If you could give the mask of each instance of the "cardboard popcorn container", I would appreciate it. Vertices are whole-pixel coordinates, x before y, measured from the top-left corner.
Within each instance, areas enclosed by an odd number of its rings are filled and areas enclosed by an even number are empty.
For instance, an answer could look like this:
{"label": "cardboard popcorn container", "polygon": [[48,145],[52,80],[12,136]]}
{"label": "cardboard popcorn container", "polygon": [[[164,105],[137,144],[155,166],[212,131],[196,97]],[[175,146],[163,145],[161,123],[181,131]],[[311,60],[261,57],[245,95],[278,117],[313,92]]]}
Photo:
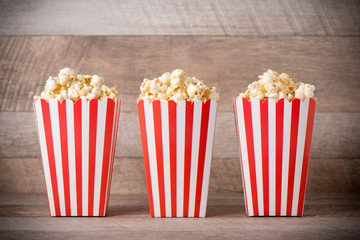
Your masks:
{"label": "cardboard popcorn container", "polygon": [[186,101],[182,101],[177,104],[173,101],[169,101],[163,102],[156,100],[151,103],[147,101],[141,100],[138,104],[138,109],[146,175],[150,210],[151,217],[205,217],[206,212],[210,173],[217,108],[217,102],[211,98],[204,103],[200,100],[196,100],[192,103]]}
{"label": "cardboard popcorn container", "polygon": [[308,172],[310,151],[316,103],[314,99],[310,98],[303,102],[299,99],[295,99],[290,102],[283,99],[276,101],[272,99],[267,99],[263,102],[258,99],[253,99],[249,101],[245,98],[238,99],[234,98],[233,100],[236,125],[240,154],[246,210],[248,216],[303,216],[303,211],[306,185]]}
{"label": "cardboard popcorn container", "polygon": [[35,112],[44,170],[50,215],[55,216],[105,216],[107,211],[109,199],[118,125],[120,110],[120,100],[107,99],[102,102],[95,98],[89,101],[79,100],[75,102],[67,99],[61,102],[54,100],[47,101],[43,99],[37,99],[34,103]]}

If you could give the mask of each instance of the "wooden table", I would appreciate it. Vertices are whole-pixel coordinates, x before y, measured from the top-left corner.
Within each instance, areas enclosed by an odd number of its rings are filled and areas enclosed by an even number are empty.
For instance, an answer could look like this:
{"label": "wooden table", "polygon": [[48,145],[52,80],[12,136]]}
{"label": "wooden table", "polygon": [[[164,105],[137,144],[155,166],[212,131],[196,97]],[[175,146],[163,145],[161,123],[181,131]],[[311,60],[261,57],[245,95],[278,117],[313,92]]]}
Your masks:
{"label": "wooden table", "polygon": [[0,239],[133,239],[360,239],[360,194],[327,194],[307,194],[304,217],[246,217],[242,194],[230,194],[219,196],[209,196],[207,218],[172,219],[150,218],[147,200],[146,196],[136,195],[111,195],[108,213],[106,217],[49,217],[46,195],[40,194],[4,195],[0,196]]}
{"label": "wooden table", "polygon": [[[360,95],[360,4],[359,0],[281,0],[277,1],[181,0],[118,0],[96,1],[72,0],[53,1],[37,0],[26,1],[0,0],[0,239],[241,239],[360,239],[360,179]],[[40,94],[48,77],[56,75],[62,67],[70,67],[80,74],[97,74],[104,77],[106,85],[118,87],[122,103],[109,211],[106,218],[52,218],[48,213],[41,157],[33,111],[33,96]],[[142,79],[156,77],[175,68],[183,68],[189,75],[198,77],[211,87],[215,86],[220,94],[209,193],[208,217],[204,219],[153,219],[149,217],[143,159],[136,101]],[[232,98],[236,96],[268,68],[290,74],[295,82],[307,82],[315,85],[317,101],[304,217],[284,217],[278,218],[246,217],[243,199],[240,165],[232,104]]]}

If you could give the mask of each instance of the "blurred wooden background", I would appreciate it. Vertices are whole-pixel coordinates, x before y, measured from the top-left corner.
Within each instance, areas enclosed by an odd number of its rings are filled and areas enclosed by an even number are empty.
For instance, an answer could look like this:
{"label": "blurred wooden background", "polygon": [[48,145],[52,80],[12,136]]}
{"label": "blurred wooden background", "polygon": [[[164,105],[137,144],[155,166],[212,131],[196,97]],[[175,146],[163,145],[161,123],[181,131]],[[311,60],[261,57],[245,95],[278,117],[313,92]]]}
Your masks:
{"label": "blurred wooden background", "polygon": [[39,146],[31,98],[40,93],[49,75],[56,75],[60,69],[66,66],[73,68],[79,73],[104,75],[106,85],[118,87],[122,99],[121,116],[111,194],[146,194],[146,187],[136,103],[140,83],[144,77],[152,78],[181,67],[191,76],[196,76],[210,86],[216,86],[220,95],[210,187],[210,195],[240,193],[242,189],[238,151],[232,108],[232,97],[245,90],[248,84],[269,68],[290,74],[296,82],[302,81],[314,84],[317,88],[315,93],[318,101],[311,154],[309,178],[307,192],[360,192],[360,36],[360,1],[313,0],[297,1],[220,1],[160,0],[92,1],[68,0],[53,2],[43,0],[25,1],[0,1],[0,193],[45,193],[45,187]]}

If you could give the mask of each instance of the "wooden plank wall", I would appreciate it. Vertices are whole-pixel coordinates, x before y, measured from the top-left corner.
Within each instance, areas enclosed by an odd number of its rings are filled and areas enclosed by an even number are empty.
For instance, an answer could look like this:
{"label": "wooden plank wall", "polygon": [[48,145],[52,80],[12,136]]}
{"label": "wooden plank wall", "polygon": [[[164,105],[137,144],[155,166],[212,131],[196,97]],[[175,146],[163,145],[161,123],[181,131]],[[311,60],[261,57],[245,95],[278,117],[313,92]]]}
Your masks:
{"label": "wooden plank wall", "polygon": [[0,35],[7,35],[196,35],[208,35],[277,36],[281,35],[292,36],[296,35],[337,36],[358,36],[360,31],[359,0],[279,0],[275,1],[251,0],[238,1],[230,0],[203,0],[199,1],[187,0],[124,0],[120,1],[114,0],[101,1],[89,0],[65,0],[59,1],[37,0],[26,1],[16,0],[0,0],[1,13],[0,20],[1,24]]}
{"label": "wooden plank wall", "polygon": [[40,153],[32,105],[32,97],[40,93],[48,76],[57,74],[59,69],[68,66],[81,73],[97,74],[105,77],[106,84],[118,86],[122,100],[121,116],[112,187],[112,193],[123,194],[146,194],[146,188],[136,104],[140,83],[144,77],[152,78],[177,68],[184,68],[189,75],[194,75],[203,80],[210,86],[216,86],[221,96],[217,121],[213,162],[209,194],[221,194],[242,192],[240,168],[232,108],[232,99],[260,74],[269,68],[292,75],[295,81],[308,82],[317,85],[316,96],[318,101],[312,148],[308,188],[308,192],[360,192],[360,105],[358,101],[360,90],[360,6],[359,1],[261,1],[160,1],[74,1],[69,0],[54,2],[40,0],[30,1],[6,1],[0,0],[0,128],[0,193],[45,193]]}

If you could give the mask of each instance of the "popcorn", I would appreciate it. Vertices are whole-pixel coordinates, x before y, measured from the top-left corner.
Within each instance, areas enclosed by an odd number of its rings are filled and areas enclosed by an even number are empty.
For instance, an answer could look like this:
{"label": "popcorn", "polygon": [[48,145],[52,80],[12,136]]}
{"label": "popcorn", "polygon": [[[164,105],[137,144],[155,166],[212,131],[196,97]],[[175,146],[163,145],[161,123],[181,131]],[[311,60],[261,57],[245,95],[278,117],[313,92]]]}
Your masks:
{"label": "popcorn", "polygon": [[171,77],[172,79],[174,78],[185,79],[187,75],[186,74],[182,69],[176,69],[171,73]]}
{"label": "popcorn", "polygon": [[55,79],[53,77],[49,77],[49,78],[46,83],[46,88],[51,91],[55,90],[58,86]]}
{"label": "popcorn", "polygon": [[207,87],[203,82],[194,77],[187,77],[187,75],[184,71],[180,69],[175,69],[172,73],[166,72],[161,77],[155,78],[151,80],[145,78],[142,83],[140,87],[141,92],[137,101],[144,100],[151,102],[155,100],[159,100],[164,101],[172,100],[177,103],[181,101],[186,100],[192,102],[196,99],[200,100],[204,102],[209,99],[219,100],[219,95],[216,91],[215,87],[211,88]]}
{"label": "popcorn", "polygon": [[295,91],[295,97],[298,98],[303,99],[301,100],[308,98],[312,98],[314,95],[315,87],[312,85],[305,83],[307,84],[305,84],[301,82],[297,84],[297,89]]}
{"label": "popcorn", "polygon": [[71,101],[75,101],[79,98],[79,94],[78,91],[77,92],[74,88],[70,87],[68,90],[68,95],[69,99],[73,100]]}
{"label": "popcorn", "polygon": [[75,74],[74,70],[68,67],[64,67],[66,68],[61,69],[59,73],[59,75],[62,74],[74,76]]}
{"label": "popcorn", "polygon": [[99,98],[97,97],[101,97],[102,93],[101,89],[98,87],[94,87],[92,90],[92,92],[95,96],[95,97]]}
{"label": "popcorn", "polygon": [[117,95],[119,94],[115,87],[109,88],[107,86],[103,85],[104,79],[97,75],[76,75],[73,69],[68,68],[64,68],[59,71],[58,77],[49,77],[46,83],[44,91],[42,92],[40,96],[35,96],[34,99],[36,100],[41,98],[47,100],[55,99],[60,101],[60,102],[66,99],[69,99],[75,102],[79,99],[82,99],[88,101],[95,98],[100,100],[104,100],[108,98],[115,100]]}
{"label": "popcorn", "polygon": [[187,88],[187,90],[189,97],[196,99],[201,99],[204,93],[202,91],[201,93],[201,88],[198,86],[194,84],[189,84]]}
{"label": "popcorn", "polygon": [[293,100],[294,98],[298,98],[303,101],[308,98],[314,97],[315,86],[310,84],[306,84],[302,83],[294,84],[291,77],[285,73],[279,74],[275,71],[270,70],[258,76],[259,80],[254,82],[249,85],[247,90],[243,93],[240,93],[237,98],[246,98],[249,100],[254,98],[258,98],[263,101],[268,98],[278,100],[282,98],[286,99],[289,101]]}
{"label": "popcorn", "polygon": [[103,83],[103,79],[97,75],[93,75],[93,77],[92,77],[90,85],[94,87],[101,87],[101,86]]}
{"label": "popcorn", "polygon": [[171,74],[168,72],[164,73],[159,79],[161,82],[162,83],[168,85],[171,77]]}
{"label": "popcorn", "polygon": [[92,89],[88,86],[84,86],[79,92],[80,97],[81,96],[85,96],[84,97],[90,94],[91,90]]}
{"label": "popcorn", "polygon": [[170,81],[171,85],[173,88],[177,88],[183,85],[185,83],[181,80],[184,80],[179,78],[175,78]]}

